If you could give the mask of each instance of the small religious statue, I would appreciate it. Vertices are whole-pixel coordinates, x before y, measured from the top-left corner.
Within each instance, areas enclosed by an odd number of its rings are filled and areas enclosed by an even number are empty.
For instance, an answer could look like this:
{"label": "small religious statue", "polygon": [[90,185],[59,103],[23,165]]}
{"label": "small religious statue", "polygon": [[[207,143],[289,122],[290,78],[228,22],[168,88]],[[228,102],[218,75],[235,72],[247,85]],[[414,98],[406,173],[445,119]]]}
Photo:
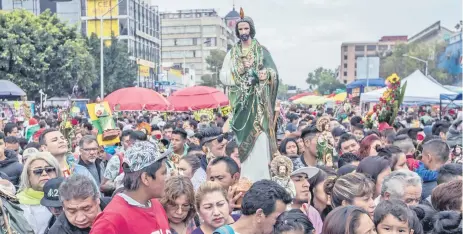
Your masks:
{"label": "small religious statue", "polygon": [[120,132],[120,129],[118,129],[112,117],[108,111],[106,109],[104,104],[101,100],[100,98],[97,98],[95,106],[95,114],[97,117],[102,130],[103,131],[102,136],[103,141],[106,141],[114,139],[118,137]]}
{"label": "small religious statue", "polygon": [[32,116],[32,115],[30,107],[27,102],[27,98],[28,97],[24,96],[22,98],[21,96],[22,103],[20,108],[22,113],[22,117],[23,116],[25,120],[29,120]]}
{"label": "small religious statue", "polygon": [[276,137],[275,130],[276,126],[275,115],[276,98],[279,84],[278,71],[269,51],[255,39],[256,29],[253,20],[249,17],[244,15],[243,9],[240,9],[240,19],[236,21],[235,32],[240,41],[233,46],[225,57],[220,75],[220,80],[224,85],[229,86],[229,90],[228,94],[230,103],[231,111],[229,118],[229,129],[234,132],[235,138],[238,145],[241,164],[241,174],[254,182],[263,179],[270,179],[270,173],[268,165],[272,157],[277,151]]}
{"label": "small religious statue", "polygon": [[289,158],[285,156],[277,156],[272,160],[271,165],[271,170],[273,174],[272,181],[274,181],[287,190],[288,193],[293,197],[295,197],[296,193],[295,185],[294,184],[290,177],[291,174],[293,170],[293,164],[290,158]]}
{"label": "small religious statue", "polygon": [[332,134],[331,135],[330,126],[330,118],[326,116],[322,116],[317,120],[316,125],[317,130],[320,132],[317,142],[317,160],[326,166],[331,167],[333,166],[334,138]]}

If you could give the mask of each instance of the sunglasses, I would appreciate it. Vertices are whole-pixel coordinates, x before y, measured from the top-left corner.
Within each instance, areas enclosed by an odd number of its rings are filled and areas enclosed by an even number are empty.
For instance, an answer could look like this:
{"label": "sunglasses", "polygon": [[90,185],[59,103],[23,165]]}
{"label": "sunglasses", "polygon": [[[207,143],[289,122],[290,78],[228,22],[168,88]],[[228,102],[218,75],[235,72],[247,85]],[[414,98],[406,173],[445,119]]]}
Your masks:
{"label": "sunglasses", "polygon": [[42,175],[44,171],[48,174],[53,173],[51,172],[56,172],[56,169],[53,167],[45,167],[43,168],[39,168],[32,170],[33,174],[38,176]]}
{"label": "sunglasses", "polygon": [[219,143],[222,143],[224,139],[225,140],[228,140],[229,138],[229,137],[228,133],[223,134],[221,135],[216,138]]}

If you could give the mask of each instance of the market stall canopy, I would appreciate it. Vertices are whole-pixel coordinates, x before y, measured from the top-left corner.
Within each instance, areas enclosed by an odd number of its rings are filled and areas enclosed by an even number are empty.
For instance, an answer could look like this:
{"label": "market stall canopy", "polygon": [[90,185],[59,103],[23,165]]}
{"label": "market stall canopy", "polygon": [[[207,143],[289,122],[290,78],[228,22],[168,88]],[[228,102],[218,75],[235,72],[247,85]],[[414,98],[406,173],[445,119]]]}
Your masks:
{"label": "market stall canopy", "polygon": [[[433,81],[418,70],[417,70],[405,78],[401,80],[401,85],[408,81],[407,87],[405,91],[404,104],[433,104],[439,103],[441,94],[451,94],[455,95],[456,93],[449,90],[444,87],[438,83]],[[361,95],[360,100],[362,103],[367,102],[378,102],[386,88],[382,88]]]}
{"label": "market stall canopy", "polygon": [[457,93],[459,94],[441,94],[440,97],[441,100],[448,100],[452,101],[457,100],[462,100],[462,93]]}
{"label": "market stall canopy", "polygon": [[304,96],[306,97],[302,97],[293,101],[293,103],[297,104],[310,105],[319,105],[324,104],[330,101],[332,101],[331,100],[325,97],[321,96]]}
{"label": "market stall canopy", "polygon": [[289,97],[289,101],[293,101],[299,98],[306,96],[314,95],[314,93],[310,92],[303,92],[305,93],[301,93],[291,97],[290,99]]}
{"label": "market stall canopy", "polygon": [[108,102],[112,110],[114,110],[116,105],[119,105],[118,109],[122,111],[138,111],[142,110],[159,111],[167,111],[170,107],[170,103],[160,94],[150,89],[138,87],[130,87],[128,88],[123,88],[115,91],[107,96],[104,100]]}
{"label": "market stall canopy", "polygon": [[229,101],[226,95],[221,91],[217,89],[211,87],[201,86],[195,86],[191,87],[188,87],[177,91],[167,98],[175,111],[192,111],[204,109],[208,109],[217,108],[229,105]]}
{"label": "market stall canopy", "polygon": [[19,97],[26,96],[26,94],[22,89],[12,82],[8,80],[0,80],[0,97],[4,98],[11,97]]}
{"label": "market stall canopy", "polygon": [[385,83],[384,79],[380,78],[371,78],[369,79],[358,79],[346,85],[347,90],[348,89],[351,89],[361,87],[366,87],[368,83],[368,86],[385,87]]}

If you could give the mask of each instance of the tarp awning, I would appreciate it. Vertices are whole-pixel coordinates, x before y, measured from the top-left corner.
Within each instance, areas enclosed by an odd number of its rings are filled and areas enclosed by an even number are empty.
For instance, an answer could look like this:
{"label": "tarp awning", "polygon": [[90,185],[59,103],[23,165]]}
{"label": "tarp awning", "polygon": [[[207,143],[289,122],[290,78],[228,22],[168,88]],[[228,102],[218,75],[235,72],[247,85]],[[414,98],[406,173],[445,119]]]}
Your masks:
{"label": "tarp awning", "polygon": [[8,80],[0,80],[0,96],[5,97],[17,97],[26,96],[26,94],[22,89],[12,82]]}
{"label": "tarp awning", "polygon": [[[458,94],[447,89],[438,83],[433,81],[418,70],[417,70],[405,78],[401,82],[402,86],[407,80],[407,87],[405,91],[404,104],[418,104],[427,103],[425,104],[439,103],[441,94],[456,95]],[[383,88],[366,93],[362,94],[360,98],[361,102],[378,102],[383,93],[385,92],[386,88]]]}
{"label": "tarp awning", "polygon": [[460,94],[441,94],[440,97],[441,100],[462,100],[462,93],[458,93]]}
{"label": "tarp awning", "polygon": [[346,85],[347,90],[348,89],[352,89],[357,88],[362,86],[365,87],[366,87],[368,83],[368,86],[385,87],[385,83],[384,79],[380,78],[374,78],[370,79],[358,79]]}

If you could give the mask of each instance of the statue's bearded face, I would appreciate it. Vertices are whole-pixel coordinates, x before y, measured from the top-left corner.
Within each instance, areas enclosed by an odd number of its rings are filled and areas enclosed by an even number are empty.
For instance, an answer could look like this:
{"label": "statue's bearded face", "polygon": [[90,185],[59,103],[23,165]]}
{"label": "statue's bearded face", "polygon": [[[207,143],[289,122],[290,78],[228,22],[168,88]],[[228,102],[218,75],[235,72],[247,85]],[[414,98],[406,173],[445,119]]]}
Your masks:
{"label": "statue's bearded face", "polygon": [[241,40],[244,41],[248,41],[250,38],[250,34],[251,28],[249,24],[250,23],[244,22],[240,22],[238,25],[238,30],[240,37]]}

